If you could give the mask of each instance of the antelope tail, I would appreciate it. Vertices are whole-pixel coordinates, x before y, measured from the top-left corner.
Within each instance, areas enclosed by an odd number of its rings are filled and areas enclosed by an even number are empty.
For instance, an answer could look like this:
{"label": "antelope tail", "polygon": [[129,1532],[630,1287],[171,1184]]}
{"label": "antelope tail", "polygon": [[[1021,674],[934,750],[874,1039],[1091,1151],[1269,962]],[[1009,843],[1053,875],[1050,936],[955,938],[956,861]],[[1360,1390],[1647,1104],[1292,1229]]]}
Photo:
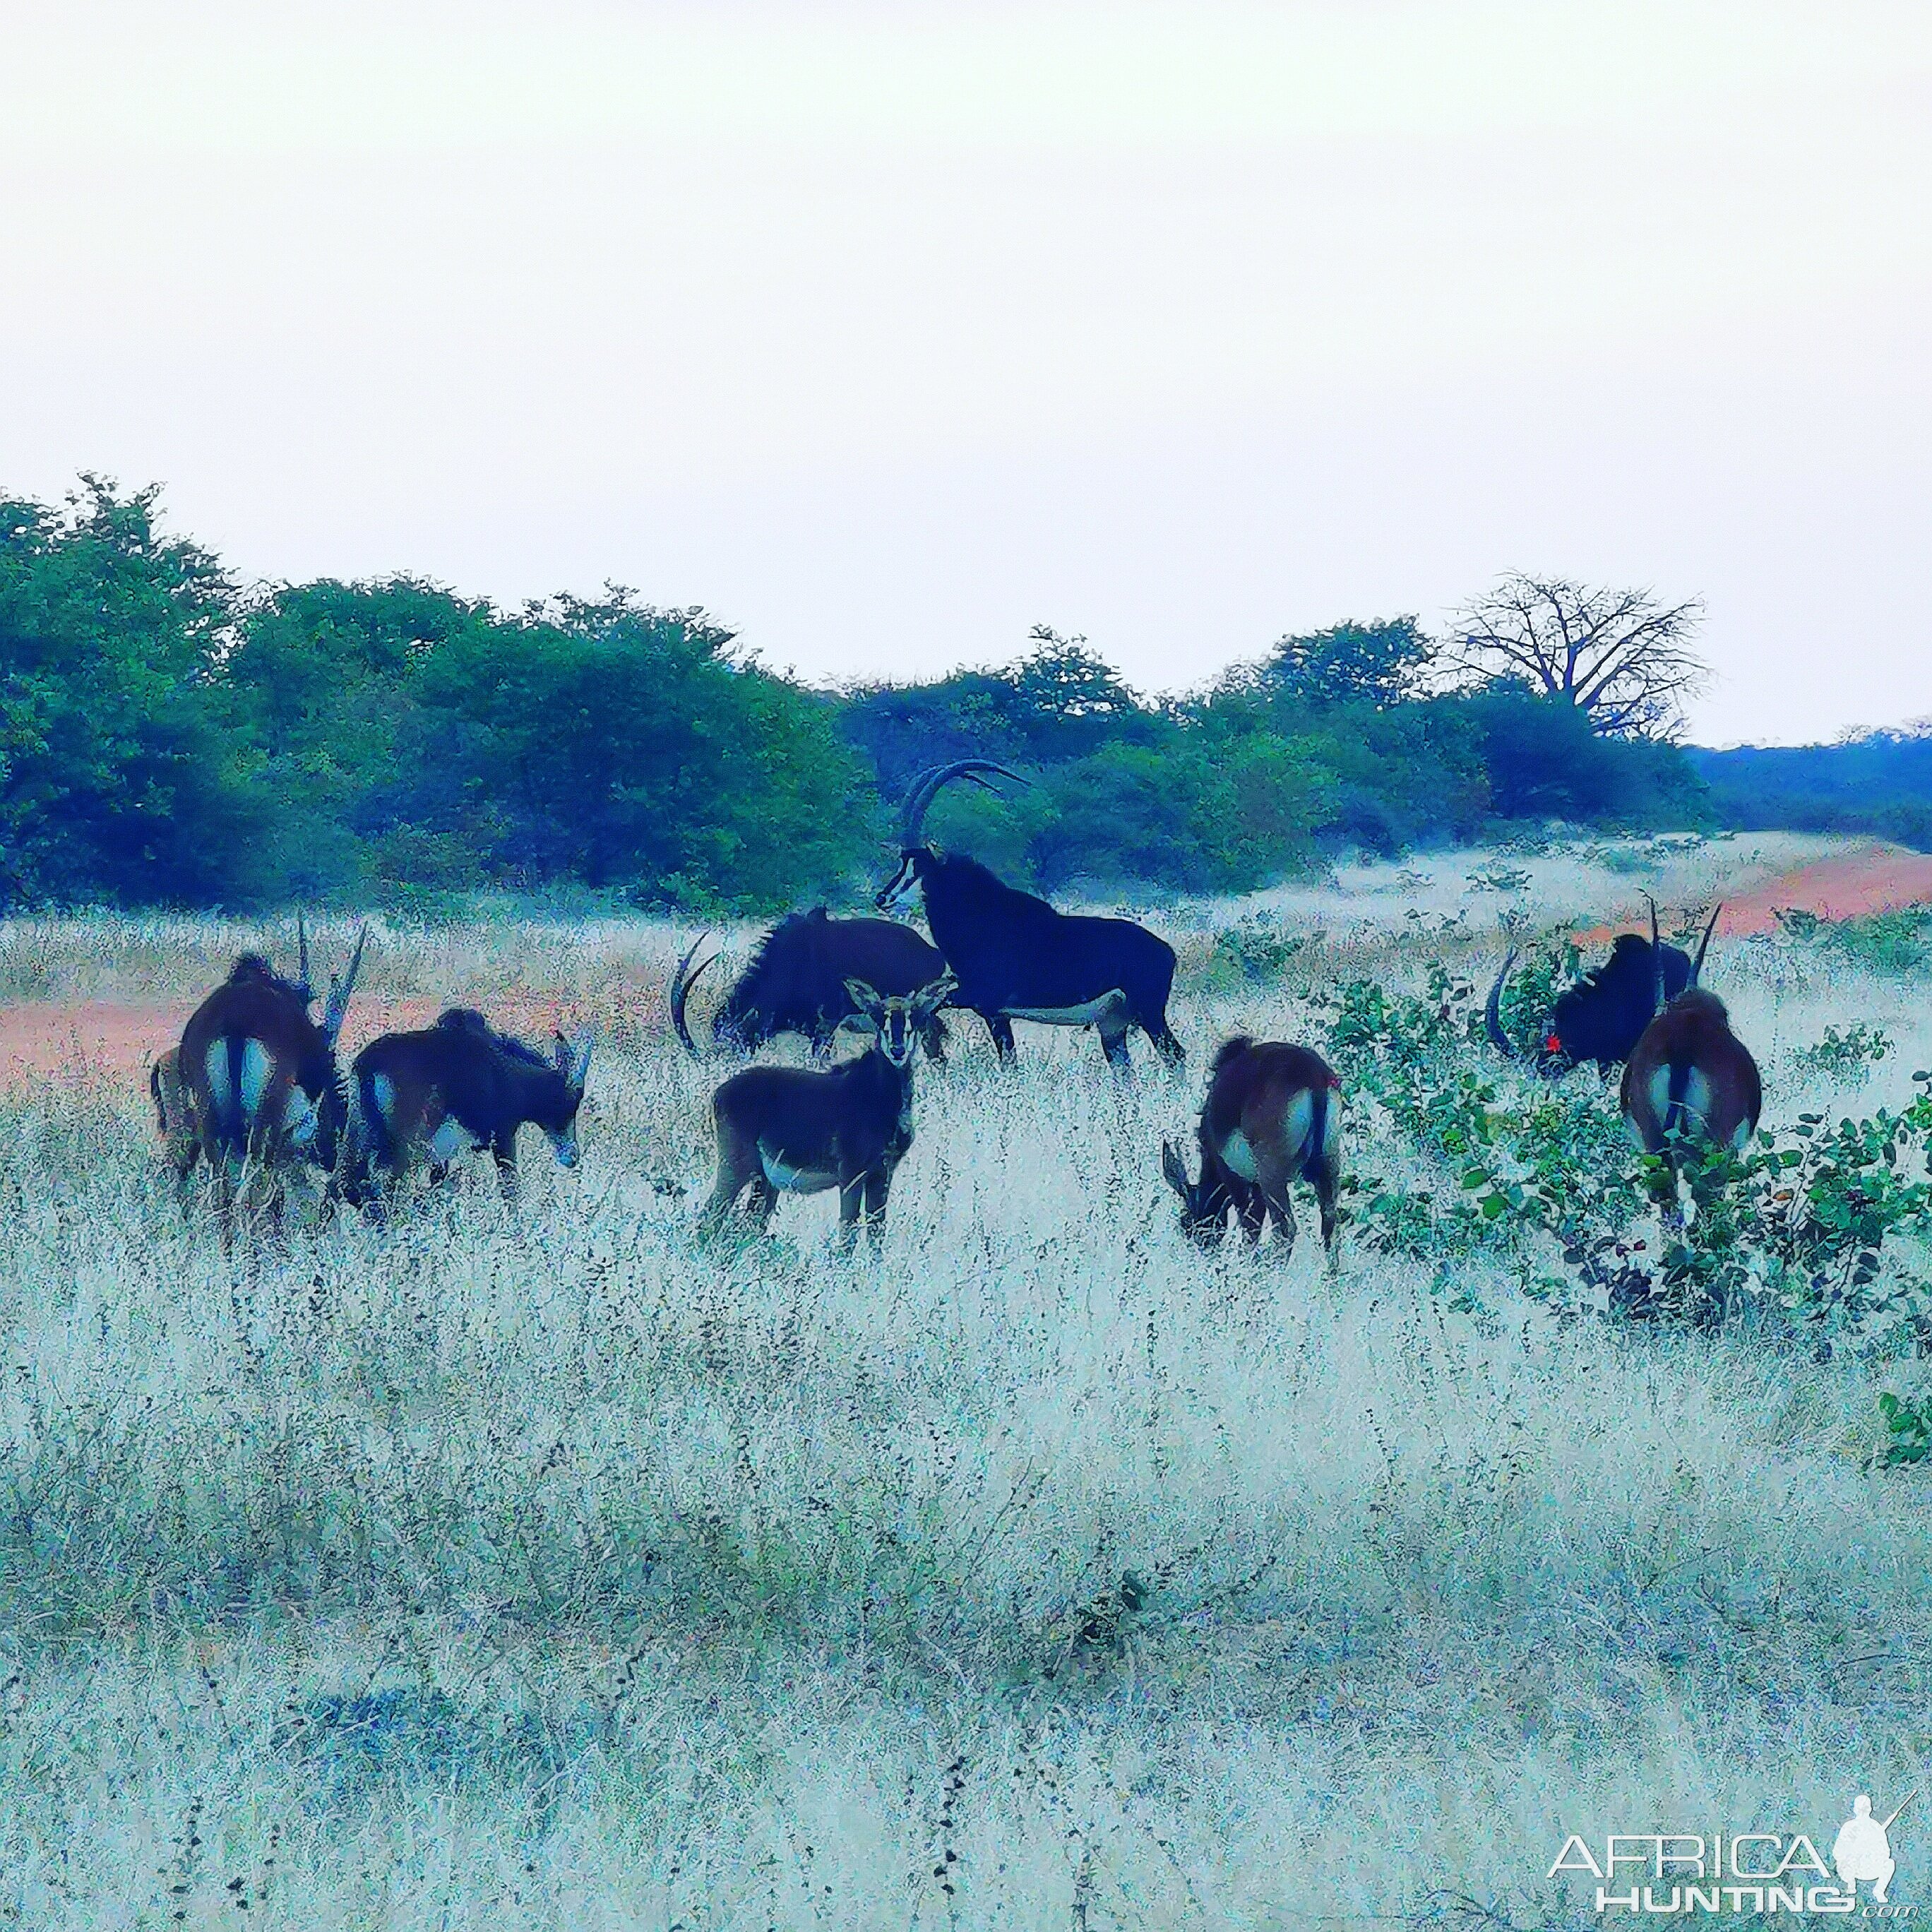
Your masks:
{"label": "antelope tail", "polygon": [[1312,1166],[1322,1160],[1327,1153],[1331,1095],[1326,1084],[1318,1083],[1312,1093],[1310,1120],[1310,1141],[1302,1155],[1304,1166]]}

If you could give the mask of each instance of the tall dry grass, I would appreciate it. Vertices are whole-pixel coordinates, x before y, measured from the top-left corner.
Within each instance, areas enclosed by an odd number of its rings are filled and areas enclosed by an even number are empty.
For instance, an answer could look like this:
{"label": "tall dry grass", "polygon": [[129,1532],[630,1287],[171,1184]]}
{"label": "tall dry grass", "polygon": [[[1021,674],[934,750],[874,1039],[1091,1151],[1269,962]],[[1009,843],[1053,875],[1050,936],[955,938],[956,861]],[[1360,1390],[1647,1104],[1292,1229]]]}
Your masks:
{"label": "tall dry grass", "polygon": [[[340,1220],[234,1267],[165,1184],[136,1096],[58,1082],[0,1110],[0,1912],[26,1925],[1091,1927],[1447,1922],[1469,1899],[1517,1925],[1591,1916],[1543,1877],[1569,1831],[1834,1827],[1854,1791],[1904,1792],[1921,1773],[1931,1528],[1920,1476],[1872,1468],[1876,1387],[1924,1390],[1919,1366],[1843,1349],[1828,1364],[1766,1330],[1708,1339],[1550,1320],[1503,1264],[1434,1265],[1196,1252],[1180,1239],[1156,1156],[1197,1104],[1202,1049],[1234,1024],[1291,1036],[1307,1024],[1295,988],[1340,967],[1412,982],[1442,940],[1394,904],[1387,920],[1298,955],[1281,982],[1231,990],[1209,970],[1222,909],[1178,920],[1188,973],[1177,1019],[1193,1066],[1116,1087],[1091,1040],[1024,1029],[1021,1067],[1000,1070],[965,1021],[950,1065],[919,1072],[918,1130],[878,1253],[836,1259],[829,1201],[784,1205],[773,1240],[707,1250],[690,1227],[708,1173],[705,1070],[664,1051],[654,1016],[604,1040],[578,1174],[538,1166],[514,1216],[483,1184],[453,1190],[380,1232]],[[1837,1095],[1796,1058],[1830,1018],[1874,1021],[1901,1043],[1853,1100],[1897,1100],[1932,1050],[1922,986],[1834,970],[1781,940],[1730,949],[1720,979],[1784,1112]],[[515,972],[658,985],[676,936],[650,928],[449,934],[441,960],[466,994]],[[1907,1822],[1896,1835],[1904,1888],[1932,1853]]]}

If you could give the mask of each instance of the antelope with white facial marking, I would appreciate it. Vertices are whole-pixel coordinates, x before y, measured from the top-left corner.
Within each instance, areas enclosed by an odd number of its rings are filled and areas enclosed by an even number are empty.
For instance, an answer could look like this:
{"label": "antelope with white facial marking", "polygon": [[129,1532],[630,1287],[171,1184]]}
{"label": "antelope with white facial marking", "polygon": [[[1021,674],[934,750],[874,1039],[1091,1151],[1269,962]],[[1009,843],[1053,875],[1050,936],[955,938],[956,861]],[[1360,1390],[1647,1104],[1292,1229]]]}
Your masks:
{"label": "antelope with white facial marking", "polygon": [[577,1126],[592,1050],[588,1042],[575,1048],[560,1032],[549,1058],[514,1037],[493,1030],[482,1014],[452,1007],[428,1029],[383,1035],[361,1051],[353,1064],[356,1146],[349,1192],[356,1199],[394,1186],[415,1168],[426,1165],[436,1180],[464,1155],[488,1148],[506,1198],[515,1197],[517,1132],[527,1123],[548,1136],[560,1166],[574,1168],[579,1159]]}
{"label": "antelope with white facial marking", "polygon": [[1183,1229],[1202,1246],[1216,1246],[1224,1237],[1232,1210],[1250,1244],[1258,1244],[1269,1218],[1291,1253],[1298,1232],[1288,1191],[1292,1180],[1305,1180],[1317,1195],[1324,1246],[1332,1262],[1336,1235],[1341,1107],[1339,1079],[1319,1054],[1300,1046],[1235,1036],[1218,1048],[1199,1122],[1201,1178],[1191,1182],[1180,1153],[1171,1142],[1162,1143],[1162,1173],[1181,1200]]}
{"label": "antelope with white facial marking", "polygon": [[910,995],[883,997],[860,981],[848,982],[853,1006],[874,1036],[864,1054],[826,1071],[765,1066],[747,1070],[722,1082],[712,1097],[718,1162],[716,1181],[699,1222],[706,1232],[720,1230],[748,1188],[760,1228],[768,1224],[780,1193],[809,1194],[837,1188],[840,1196],[840,1244],[850,1249],[862,1224],[876,1241],[894,1174],[913,1140],[913,1056],[932,1018],[952,995],[955,984],[949,975]]}
{"label": "antelope with white facial marking", "polygon": [[1756,1129],[1762,1106],[1761,1078],[1754,1058],[1732,1031],[1724,1002],[1699,985],[1702,966],[1718,915],[1714,909],[1703,934],[1684,990],[1666,1004],[1660,982],[1653,988],[1656,1012],[1630,1055],[1623,1076],[1620,1099],[1627,1127],[1643,1151],[1665,1162],[1672,1189],[1666,1211],[1676,1218],[1679,1181],[1688,1171],[1694,1190],[1706,1157],[1712,1152],[1740,1154]]}
{"label": "antelope with white facial marking", "polygon": [[300,976],[292,982],[275,974],[262,956],[246,953],[237,959],[229,977],[190,1018],[176,1052],[172,1077],[178,1098],[171,1103],[161,1066],[150,1081],[166,1136],[185,1177],[197,1159],[206,1160],[215,1178],[217,1208],[226,1239],[231,1236],[232,1212],[247,1176],[262,1178],[268,1214],[280,1218],[283,1169],[301,1160],[332,1170],[344,1114],[334,1050],[363,955],[368,928],[363,927],[344,975],[332,982],[321,1024],[312,1020],[306,925],[300,925]]}

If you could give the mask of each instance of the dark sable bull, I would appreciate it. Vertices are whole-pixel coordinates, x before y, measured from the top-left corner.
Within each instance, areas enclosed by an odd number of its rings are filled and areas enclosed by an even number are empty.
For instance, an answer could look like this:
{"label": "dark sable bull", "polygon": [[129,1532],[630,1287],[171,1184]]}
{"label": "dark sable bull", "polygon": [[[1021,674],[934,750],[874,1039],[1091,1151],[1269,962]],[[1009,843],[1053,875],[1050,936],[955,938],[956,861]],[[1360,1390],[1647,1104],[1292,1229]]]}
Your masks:
{"label": "dark sable bull", "polygon": [[[1693,968],[1690,956],[1677,946],[1658,945],[1634,932],[1616,937],[1609,959],[1584,974],[1557,998],[1533,1058],[1538,1071],[1554,1076],[1591,1061],[1605,1077],[1628,1058],[1653,1016],[1658,962],[1661,962],[1666,998],[1674,998],[1689,983]],[[1516,956],[1512,949],[1489,993],[1486,1008],[1486,1031],[1492,1044],[1508,1058],[1520,1057],[1501,1025],[1499,1007],[1506,978]]]}
{"label": "dark sable bull", "polygon": [[[766,934],[714,1017],[711,1030],[712,1048],[750,1053],[785,1032],[806,1034],[816,1055],[825,1055],[841,1028],[866,1023],[848,988],[856,980],[886,998],[908,996],[939,979],[946,969],[940,952],[911,927],[880,918],[834,919],[820,906],[786,917]],[[680,1040],[693,1057],[703,1057],[687,1024],[686,1002],[698,979],[720,956],[714,952],[693,968],[692,962],[708,934],[701,934],[680,962],[670,993],[670,1018]],[[921,1040],[929,1059],[943,1061],[946,1029],[935,1012],[924,1023]]]}
{"label": "dark sable bull", "polygon": [[976,1011],[987,1024],[1000,1059],[1013,1056],[1012,1020],[1096,1027],[1108,1061],[1120,1071],[1128,1070],[1127,1033],[1137,1025],[1170,1065],[1184,1059],[1184,1050],[1168,1027],[1166,1010],[1177,962],[1172,947],[1142,926],[1120,918],[1062,914],[1042,899],[1010,887],[974,859],[939,852],[922,842],[924,815],[939,789],[956,778],[985,784],[982,772],[1018,778],[992,760],[971,758],[930,770],[916,782],[904,806],[899,868],[877,897],[882,908],[917,882],[935,943],[959,985],[952,1004]]}
{"label": "dark sable bull", "polygon": [[218,1210],[226,1238],[244,1175],[260,1176],[271,1214],[280,1215],[281,1171],[302,1160],[333,1169],[344,1112],[334,1052],[367,940],[364,927],[344,976],[332,983],[321,1023],[314,1021],[305,927],[301,927],[300,976],[292,982],[275,974],[261,956],[245,953],[237,959],[227,980],[202,1003],[187,1024],[171,1070],[158,1066],[152,1085],[162,1123],[184,1175],[196,1159],[206,1160],[216,1178]]}

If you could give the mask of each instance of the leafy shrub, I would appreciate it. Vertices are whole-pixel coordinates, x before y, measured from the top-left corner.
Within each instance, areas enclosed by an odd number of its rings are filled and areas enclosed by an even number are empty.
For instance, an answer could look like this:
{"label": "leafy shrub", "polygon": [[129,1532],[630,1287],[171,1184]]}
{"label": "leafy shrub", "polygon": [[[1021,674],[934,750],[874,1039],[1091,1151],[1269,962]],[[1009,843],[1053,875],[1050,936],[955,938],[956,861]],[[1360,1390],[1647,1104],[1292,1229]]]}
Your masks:
{"label": "leafy shrub", "polygon": [[1911,907],[1845,920],[1830,920],[1801,908],[1778,909],[1774,915],[1782,930],[1792,939],[1853,964],[1883,974],[1900,975],[1918,970],[1932,960],[1932,908]]}
{"label": "leafy shrub", "polygon": [[1922,1462],[1932,1457],[1932,1406],[1924,1408],[1908,1399],[1888,1390],[1878,1397],[1878,1407],[1885,1420],[1888,1436],[1877,1459],[1882,1466],[1892,1467]]}
{"label": "leafy shrub", "polygon": [[1291,933],[1284,929],[1279,920],[1264,914],[1244,916],[1233,926],[1217,931],[1204,978],[1208,988],[1220,991],[1277,982],[1298,955],[1326,936],[1322,933]]}
{"label": "leafy shrub", "polygon": [[1532,878],[1528,871],[1493,862],[1474,869],[1468,875],[1468,890],[1472,892],[1492,892],[1505,894],[1516,894],[1528,886]]}
{"label": "leafy shrub", "polygon": [[1882,1061],[1894,1049],[1894,1042],[1882,1030],[1859,1021],[1845,1028],[1828,1024],[1822,1039],[1815,1045],[1798,1049],[1792,1056],[1794,1065],[1805,1071],[1828,1075],[1842,1082],[1863,1078],[1870,1066]]}
{"label": "leafy shrub", "polygon": [[1636,1156],[1628,1146],[1611,1090],[1583,1074],[1506,1090],[1481,1070],[1481,1013],[1475,992],[1436,964],[1422,996],[1392,996],[1374,982],[1351,981],[1316,1000],[1325,1017],[1327,1043],[1348,1086],[1382,1114],[1390,1132],[1436,1166],[1436,1181],[1423,1196],[1372,1173],[1350,1176],[1344,1196],[1359,1238],[1369,1247],[1421,1256],[1530,1244],[1562,1262],[1545,1290],[1568,1302],[1599,1296],[1612,1312],[1712,1326],[1747,1305],[1817,1329],[1854,1333],[1875,1320],[1932,1326],[1926,1286],[1908,1272],[1880,1290],[1880,1261],[1888,1242],[1932,1223],[1932,1184],[1925,1162],[1932,1136],[1932,1073],[1914,1076],[1922,1090],[1906,1108],[1828,1125],[1821,1114],[1802,1115],[1789,1130],[1765,1133],[1742,1157],[1714,1153],[1690,1177],[1695,1216],[1669,1234],[1652,1267],[1633,1230],[1646,1197],[1663,1199],[1670,1178],[1664,1162]]}

